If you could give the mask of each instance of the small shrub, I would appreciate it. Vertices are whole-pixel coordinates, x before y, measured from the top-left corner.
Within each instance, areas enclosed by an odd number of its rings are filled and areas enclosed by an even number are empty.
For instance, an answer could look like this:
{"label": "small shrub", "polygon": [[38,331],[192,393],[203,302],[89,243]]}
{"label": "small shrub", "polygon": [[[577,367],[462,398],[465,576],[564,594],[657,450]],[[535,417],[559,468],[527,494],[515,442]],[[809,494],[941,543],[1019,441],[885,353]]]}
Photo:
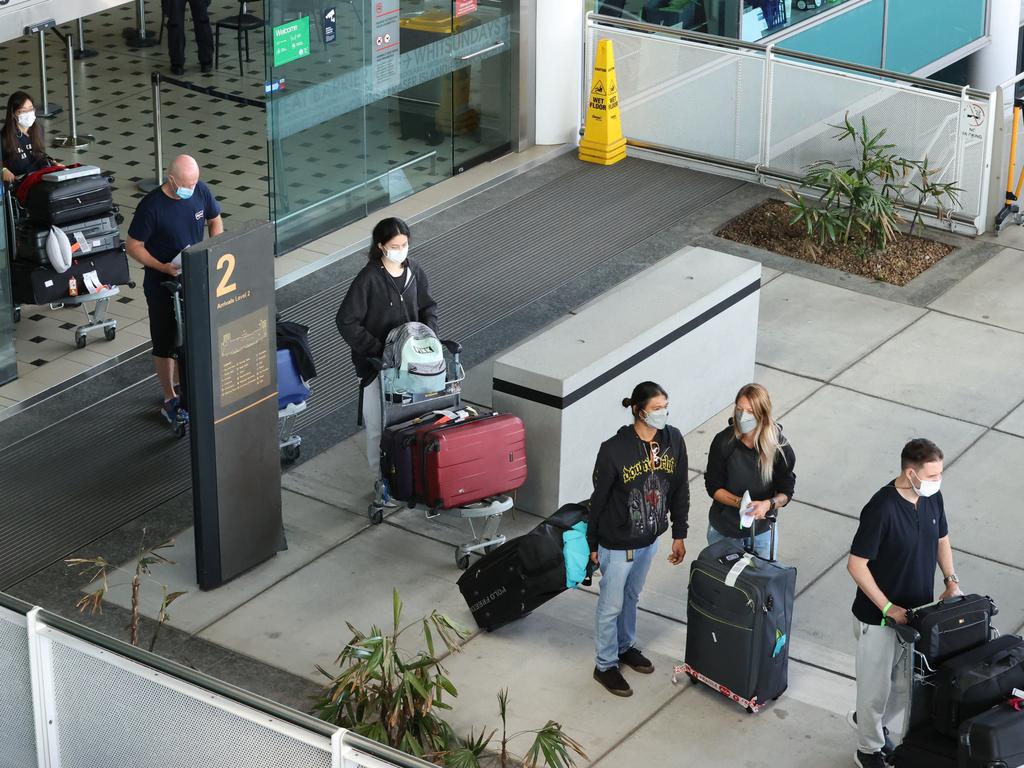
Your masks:
{"label": "small shrub", "polygon": [[783,186],[779,189],[788,197],[792,223],[805,225],[808,236],[822,246],[828,243],[854,244],[863,257],[873,250],[884,251],[906,221],[900,213],[900,207],[913,210],[909,228],[923,227],[922,210],[931,203],[936,207],[939,217],[948,216],[949,208],[957,204],[961,190],[955,183],[942,183],[935,179],[942,171],[929,165],[927,158],[920,161],[905,159],[894,152],[895,145],[883,142],[886,129],[872,135],[863,116],[859,130],[846,115],[843,125],[832,125],[840,132],[834,137],[838,141],[852,140],[858,149],[854,164],[843,166],[829,160],[813,163],[801,181],[801,187],[822,189],[815,203],[810,203],[791,187]]}

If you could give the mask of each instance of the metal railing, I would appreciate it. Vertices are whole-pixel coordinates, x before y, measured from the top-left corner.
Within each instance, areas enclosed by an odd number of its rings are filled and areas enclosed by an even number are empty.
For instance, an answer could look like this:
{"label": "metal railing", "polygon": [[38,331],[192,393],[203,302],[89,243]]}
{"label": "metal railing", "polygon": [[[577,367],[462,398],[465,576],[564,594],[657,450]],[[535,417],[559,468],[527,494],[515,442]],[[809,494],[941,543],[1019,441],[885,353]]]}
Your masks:
{"label": "metal railing", "polygon": [[958,206],[944,218],[934,208],[923,211],[928,224],[973,234],[984,233],[988,224],[996,94],[777,48],[773,45],[745,42],[590,13],[585,20],[581,116],[585,115],[597,39],[613,40],[621,122],[628,144],[642,155],[673,158],[677,162],[774,186],[781,182],[797,184],[811,163],[828,159],[842,164],[852,160],[851,144],[834,141],[835,125],[848,116],[858,126],[863,117],[872,133],[884,129],[895,153],[912,160],[928,160],[938,182],[956,182],[962,189]]}
{"label": "metal railing", "polygon": [[295,768],[428,768],[428,763],[201,673],[0,593],[0,720],[4,725],[4,738],[0,743],[0,764],[63,768],[88,768],[145,765],[157,768],[183,768],[201,765]]}

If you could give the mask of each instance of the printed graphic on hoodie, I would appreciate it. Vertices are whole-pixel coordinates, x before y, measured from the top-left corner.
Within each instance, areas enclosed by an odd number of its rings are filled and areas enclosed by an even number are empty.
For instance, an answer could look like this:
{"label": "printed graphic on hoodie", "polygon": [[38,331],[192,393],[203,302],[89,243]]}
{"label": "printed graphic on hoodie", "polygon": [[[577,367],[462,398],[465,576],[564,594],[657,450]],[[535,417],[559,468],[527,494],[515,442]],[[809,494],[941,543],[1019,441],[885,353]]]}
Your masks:
{"label": "printed graphic on hoodie", "polygon": [[655,536],[667,526],[668,510],[667,501],[670,489],[670,481],[676,462],[672,456],[662,456],[657,470],[652,472],[650,459],[646,458],[633,465],[623,468],[623,481],[627,484],[638,477],[642,473],[647,473],[641,488],[631,488],[629,494],[630,538]]}

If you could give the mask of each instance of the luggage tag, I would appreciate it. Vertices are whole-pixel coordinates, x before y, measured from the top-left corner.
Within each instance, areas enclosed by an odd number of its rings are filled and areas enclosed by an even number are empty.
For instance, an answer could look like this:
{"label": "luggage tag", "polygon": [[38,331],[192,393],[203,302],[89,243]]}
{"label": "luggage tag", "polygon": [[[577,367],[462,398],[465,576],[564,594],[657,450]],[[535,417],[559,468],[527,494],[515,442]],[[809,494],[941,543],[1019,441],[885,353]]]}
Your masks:
{"label": "luggage tag", "polygon": [[781,632],[777,628],[776,633],[776,641],[773,652],[772,657],[775,658],[781,653],[787,642],[788,638],[787,634]]}
{"label": "luggage tag", "polygon": [[[82,232],[73,232],[75,242],[80,250],[82,254],[90,253],[93,249],[92,243],[86,238]],[[76,250],[73,245],[73,252],[77,251]]]}

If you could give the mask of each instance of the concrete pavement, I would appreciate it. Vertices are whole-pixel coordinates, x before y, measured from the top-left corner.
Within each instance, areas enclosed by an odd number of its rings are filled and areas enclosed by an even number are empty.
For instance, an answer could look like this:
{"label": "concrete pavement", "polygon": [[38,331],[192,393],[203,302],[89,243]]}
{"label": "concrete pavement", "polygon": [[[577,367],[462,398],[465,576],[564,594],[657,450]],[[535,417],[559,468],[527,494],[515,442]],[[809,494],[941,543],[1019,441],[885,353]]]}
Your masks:
{"label": "concrete pavement", "polygon": [[[842,717],[853,701],[852,585],[844,563],[860,509],[874,491],[898,473],[899,452],[906,439],[923,434],[936,441],[947,455],[943,489],[959,574],[966,590],[993,595],[1001,608],[995,624],[1005,633],[1024,628],[1017,470],[1024,456],[1024,312],[1015,298],[1024,286],[1024,251],[1008,247],[924,307],[846,288],[802,274],[766,270],[761,309],[756,376],[773,394],[777,416],[796,451],[797,499],[781,514],[780,559],[799,568],[789,692],[758,716],[750,716],[706,689],[669,679],[684,650],[687,565],[674,569],[660,553],[642,598],[641,637],[658,670],[652,676],[629,675],[637,693],[626,701],[609,696],[592,680],[594,588],[562,595],[521,621],[491,633],[477,633],[446,663],[460,694],[451,718],[460,731],[497,721],[495,695],[502,686],[511,689],[511,728],[537,727],[554,718],[586,746],[592,765],[698,765],[714,760],[746,765],[851,766],[855,740]],[[392,588],[398,588],[410,619],[438,608],[471,627],[473,622],[457,590],[453,548],[465,531],[442,520],[426,521],[418,510],[391,513],[382,526],[369,526],[365,513],[370,481],[358,434],[285,475],[285,518],[292,549],[213,593],[191,592],[175,604],[172,623],[216,644],[315,680],[314,665],[330,665],[347,636],[345,620],[363,628],[388,621]],[[691,557],[704,545],[708,503],[702,474],[711,437],[726,424],[727,410],[686,436],[692,466]],[[157,570],[155,579],[174,585],[192,584],[186,532],[180,538],[177,566]],[[489,402],[489,362],[474,368],[466,385],[470,399]],[[535,526],[537,519],[519,512],[506,518],[506,533],[517,534]],[[127,603],[122,589],[112,599]]]}

